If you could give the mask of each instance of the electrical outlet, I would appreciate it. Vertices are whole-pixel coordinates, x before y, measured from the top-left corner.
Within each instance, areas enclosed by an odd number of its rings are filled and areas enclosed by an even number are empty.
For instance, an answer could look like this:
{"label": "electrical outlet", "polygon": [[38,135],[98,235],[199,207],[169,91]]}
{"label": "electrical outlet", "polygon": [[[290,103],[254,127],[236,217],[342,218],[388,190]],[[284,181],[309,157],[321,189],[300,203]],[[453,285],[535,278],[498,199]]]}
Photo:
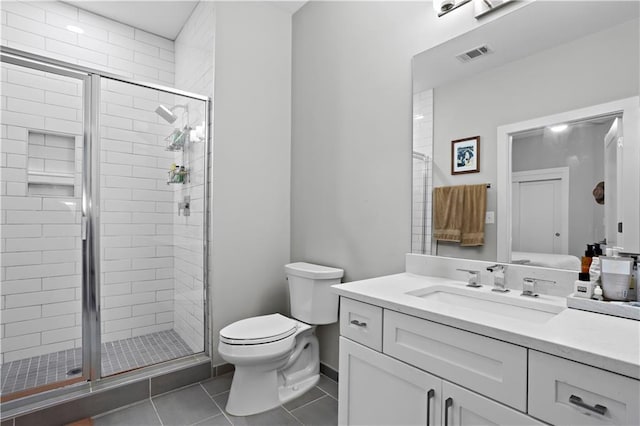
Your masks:
{"label": "electrical outlet", "polygon": [[487,211],[486,214],[485,219],[485,223],[488,224],[494,224],[495,222],[495,212],[493,211]]}

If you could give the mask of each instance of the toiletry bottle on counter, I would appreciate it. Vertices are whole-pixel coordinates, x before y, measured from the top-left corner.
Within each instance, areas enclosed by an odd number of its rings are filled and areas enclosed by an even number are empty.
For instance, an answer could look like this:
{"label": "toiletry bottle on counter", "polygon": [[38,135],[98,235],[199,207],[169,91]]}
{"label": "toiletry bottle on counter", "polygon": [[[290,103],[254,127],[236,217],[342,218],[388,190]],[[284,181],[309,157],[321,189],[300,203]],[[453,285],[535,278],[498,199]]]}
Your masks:
{"label": "toiletry bottle on counter", "polygon": [[586,249],[585,254],[582,258],[581,263],[581,272],[584,273],[588,273],[592,262],[592,259],[594,255],[594,246],[590,244],[587,244],[587,251]]}
{"label": "toiletry bottle on counter", "polygon": [[591,263],[588,274],[590,278],[590,281],[597,284],[600,280],[600,275],[601,271],[600,264],[600,259],[598,256],[594,256]]}
{"label": "toiletry bottle on counter", "polygon": [[603,291],[600,285],[596,285],[593,291],[593,294],[592,299],[598,300],[599,301],[603,301]]}
{"label": "toiletry bottle on counter", "polygon": [[594,296],[594,290],[597,285],[597,281],[590,280],[590,273],[579,273],[579,278],[574,284],[574,297],[591,298]]}
{"label": "toiletry bottle on counter", "polygon": [[601,247],[601,243],[594,243],[594,257],[598,257],[603,255],[603,252]]}

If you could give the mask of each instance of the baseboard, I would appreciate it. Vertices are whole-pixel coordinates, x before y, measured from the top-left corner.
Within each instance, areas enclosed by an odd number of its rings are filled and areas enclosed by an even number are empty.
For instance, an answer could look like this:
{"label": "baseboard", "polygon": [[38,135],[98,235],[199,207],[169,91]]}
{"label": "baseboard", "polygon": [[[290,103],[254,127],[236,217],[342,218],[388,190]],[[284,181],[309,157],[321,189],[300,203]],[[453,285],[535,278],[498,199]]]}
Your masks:
{"label": "baseboard", "polygon": [[[216,377],[225,374],[229,373],[234,371],[234,364],[224,363],[216,366],[212,366],[212,377]],[[332,380],[338,383],[339,375],[338,371],[327,365],[321,362],[320,363],[320,373],[326,376]]]}
{"label": "baseboard", "polygon": [[235,369],[234,365],[229,363],[226,363],[218,365],[212,367],[212,377],[215,377],[223,375],[234,371]]}
{"label": "baseboard", "polygon": [[321,362],[320,365],[320,373],[326,376],[332,380],[336,382],[338,382],[339,378],[339,372],[331,367]]}

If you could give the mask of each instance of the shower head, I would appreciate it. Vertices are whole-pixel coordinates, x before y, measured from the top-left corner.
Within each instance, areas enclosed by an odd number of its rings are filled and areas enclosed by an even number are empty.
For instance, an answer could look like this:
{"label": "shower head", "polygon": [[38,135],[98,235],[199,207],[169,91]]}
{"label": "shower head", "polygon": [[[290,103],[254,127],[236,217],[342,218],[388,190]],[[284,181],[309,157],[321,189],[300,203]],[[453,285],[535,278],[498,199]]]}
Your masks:
{"label": "shower head", "polygon": [[163,105],[159,105],[155,111],[156,113],[166,121],[171,124],[172,123],[177,119],[177,116],[173,113],[173,109],[177,108],[175,107],[169,109]]}

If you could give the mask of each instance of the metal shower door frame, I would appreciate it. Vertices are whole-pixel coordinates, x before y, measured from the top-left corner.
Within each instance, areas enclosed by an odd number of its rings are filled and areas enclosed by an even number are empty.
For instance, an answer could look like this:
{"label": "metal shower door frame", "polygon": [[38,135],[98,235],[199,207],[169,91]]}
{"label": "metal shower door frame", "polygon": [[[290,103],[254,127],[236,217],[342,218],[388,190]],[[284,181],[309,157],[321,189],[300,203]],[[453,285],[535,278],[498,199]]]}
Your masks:
{"label": "metal shower door frame", "polygon": [[150,83],[131,80],[125,77],[3,46],[0,46],[0,61],[16,65],[75,78],[83,81],[83,139],[82,214],[81,226],[83,262],[82,285],[82,379],[94,382],[102,378],[101,373],[100,281],[100,231],[99,224],[100,166],[99,117],[101,79],[105,78],[169,93],[205,102],[205,158],[203,232],[203,289],[204,331],[203,341],[205,355],[210,356],[208,269],[210,197],[210,160],[211,155],[210,128],[211,101],[209,97]]}

